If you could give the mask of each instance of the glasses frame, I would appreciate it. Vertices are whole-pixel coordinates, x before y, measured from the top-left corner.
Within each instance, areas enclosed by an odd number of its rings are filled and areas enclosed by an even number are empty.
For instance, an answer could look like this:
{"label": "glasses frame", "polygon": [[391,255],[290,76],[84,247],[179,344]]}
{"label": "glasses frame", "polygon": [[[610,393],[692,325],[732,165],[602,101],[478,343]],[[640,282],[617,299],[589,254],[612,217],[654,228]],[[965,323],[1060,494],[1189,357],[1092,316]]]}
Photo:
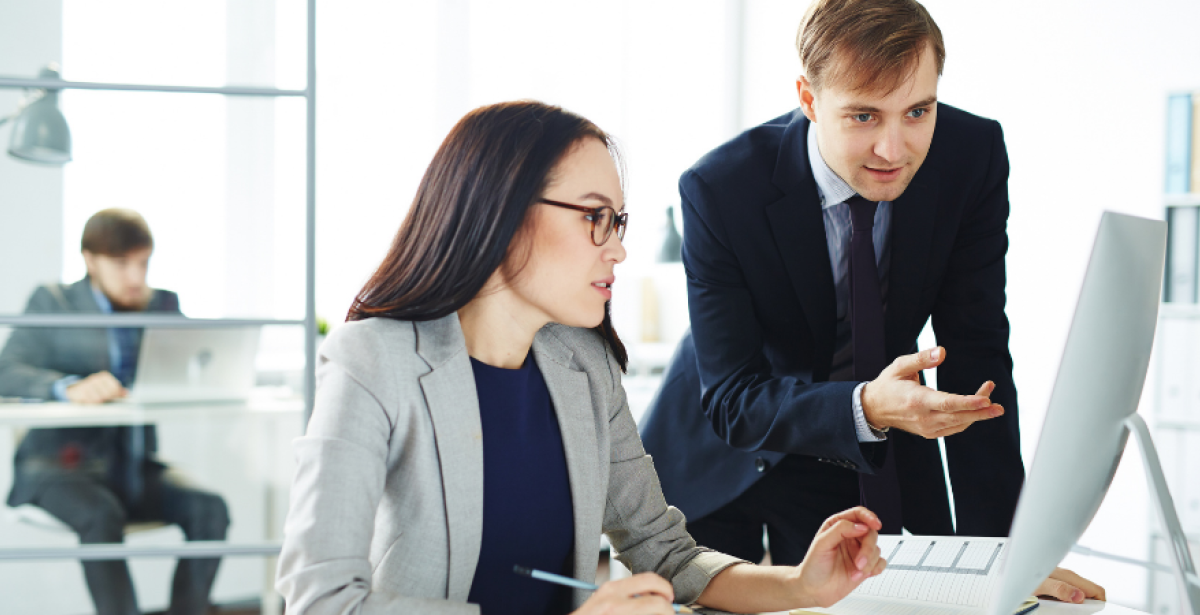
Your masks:
{"label": "glasses frame", "polygon": [[[591,238],[596,246],[603,246],[612,235],[613,231],[616,230],[619,242],[623,240],[627,228],[628,218],[628,212],[617,212],[612,206],[588,207],[542,198],[538,202],[591,214],[589,219],[592,223]],[[602,241],[596,242],[596,228],[601,215],[605,209],[612,211],[612,223],[606,231]]]}

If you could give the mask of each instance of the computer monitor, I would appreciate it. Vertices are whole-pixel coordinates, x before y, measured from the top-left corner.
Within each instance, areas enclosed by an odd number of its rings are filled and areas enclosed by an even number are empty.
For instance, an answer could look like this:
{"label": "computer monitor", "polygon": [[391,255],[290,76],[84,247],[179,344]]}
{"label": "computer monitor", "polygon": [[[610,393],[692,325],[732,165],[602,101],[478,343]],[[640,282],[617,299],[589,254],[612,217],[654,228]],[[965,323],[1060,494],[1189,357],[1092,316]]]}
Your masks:
{"label": "computer monitor", "polygon": [[994,615],[1008,615],[1054,570],[1091,522],[1111,482],[1131,430],[1137,434],[1147,462],[1146,468],[1167,530],[1174,544],[1178,577],[1193,609],[1200,608],[1200,586],[1195,585],[1195,570],[1147,430],[1136,413],[1149,364],[1161,294],[1166,247],[1166,223],[1106,211],[1102,217],[1034,458],[1019,500],[1011,532],[1008,556],[990,612]]}

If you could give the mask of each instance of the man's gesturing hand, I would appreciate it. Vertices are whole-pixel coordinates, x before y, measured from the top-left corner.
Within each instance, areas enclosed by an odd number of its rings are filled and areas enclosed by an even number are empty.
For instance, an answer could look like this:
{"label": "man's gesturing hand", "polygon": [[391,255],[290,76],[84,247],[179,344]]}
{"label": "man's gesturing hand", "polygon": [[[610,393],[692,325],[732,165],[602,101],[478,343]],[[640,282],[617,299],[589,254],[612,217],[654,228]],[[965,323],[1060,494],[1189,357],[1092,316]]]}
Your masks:
{"label": "man's gesturing hand", "polygon": [[871,425],[880,429],[891,427],[928,438],[937,438],[961,432],[976,421],[998,417],[1004,413],[1002,406],[992,403],[989,397],[995,385],[990,381],[984,383],[975,395],[963,396],[936,391],[920,384],[919,372],[935,367],[945,360],[946,349],[937,347],[920,353],[899,357],[881,373],[879,377],[865,386],[862,391],[862,404],[865,417]]}

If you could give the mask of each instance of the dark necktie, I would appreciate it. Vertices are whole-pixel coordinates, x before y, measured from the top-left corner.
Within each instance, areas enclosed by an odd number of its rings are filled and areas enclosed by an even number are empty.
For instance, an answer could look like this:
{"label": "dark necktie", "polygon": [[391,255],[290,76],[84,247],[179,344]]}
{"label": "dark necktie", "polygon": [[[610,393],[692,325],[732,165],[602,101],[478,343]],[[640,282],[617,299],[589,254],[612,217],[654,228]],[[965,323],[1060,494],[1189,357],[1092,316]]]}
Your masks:
{"label": "dark necktie", "polygon": [[[149,427],[136,425],[122,430],[127,437],[125,456],[118,465],[122,468],[126,496],[130,502],[140,502],[143,492],[142,470],[146,456],[146,431]],[[112,328],[118,347],[118,364],[113,366],[113,374],[126,388],[131,386],[136,375],[140,341],[140,329],[132,328]]]}
{"label": "dark necktie", "polygon": [[[848,200],[852,222],[850,275],[851,279],[851,319],[854,372],[854,379],[860,381],[873,381],[887,365],[884,330],[884,315],[873,238],[874,217],[878,204],[856,195]],[[893,443],[889,443],[883,466],[874,475],[859,473],[861,502],[878,515],[883,523],[883,533],[899,534],[902,526],[901,496],[895,459]]]}
{"label": "dark necktie", "polygon": [[114,328],[112,330],[118,346],[119,364],[113,366],[113,374],[124,386],[128,387],[132,385],[136,372],[140,341],[139,329],[129,328]]}

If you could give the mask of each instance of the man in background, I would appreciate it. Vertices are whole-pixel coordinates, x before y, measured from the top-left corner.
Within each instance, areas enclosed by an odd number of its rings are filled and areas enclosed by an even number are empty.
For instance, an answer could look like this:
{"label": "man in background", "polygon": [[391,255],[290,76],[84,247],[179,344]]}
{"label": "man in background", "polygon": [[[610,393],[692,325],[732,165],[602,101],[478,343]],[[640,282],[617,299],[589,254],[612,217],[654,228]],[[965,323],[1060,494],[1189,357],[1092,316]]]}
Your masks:
{"label": "man in background", "polygon": [[[156,432],[153,425],[33,429],[25,436],[16,453],[14,484],[8,498],[9,507],[32,503],[48,512],[76,531],[82,544],[122,542],[127,522],[159,521],[179,525],[188,540],[224,540],[229,522],[227,506],[221,496],[186,486],[156,459]],[[136,373],[142,330],[135,328],[90,329],[85,328],[16,328],[0,353],[0,395],[89,404],[106,403],[126,396]],[[107,209],[94,214],[86,223],[80,244],[88,275],[74,284],[51,284],[38,288],[28,301],[25,314],[99,314],[149,312],[180,314],[177,294],[148,287],[146,279],[154,242],[146,221],[136,212],[126,209]],[[84,561],[84,574],[98,615],[136,615],[140,613],[127,565],[124,561]],[[174,575],[170,615],[199,615],[208,611],[208,597],[220,559],[180,559]]]}

